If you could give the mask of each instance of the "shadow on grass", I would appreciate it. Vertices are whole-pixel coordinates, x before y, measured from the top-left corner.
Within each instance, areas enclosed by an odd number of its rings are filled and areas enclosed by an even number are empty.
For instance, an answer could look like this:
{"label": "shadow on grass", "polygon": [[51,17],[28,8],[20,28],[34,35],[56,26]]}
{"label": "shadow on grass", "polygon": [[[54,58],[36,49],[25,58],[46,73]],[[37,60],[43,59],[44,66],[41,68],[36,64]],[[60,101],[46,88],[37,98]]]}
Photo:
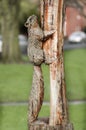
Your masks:
{"label": "shadow on grass", "polygon": [[[84,114],[83,121],[86,122],[86,105],[84,105],[84,109],[83,114]],[[83,125],[83,130],[86,130],[86,124]]]}
{"label": "shadow on grass", "polygon": [[4,107],[0,106],[0,130],[2,130],[2,125],[3,113],[3,108]]}
{"label": "shadow on grass", "polygon": [[[86,104],[83,104],[83,111],[82,109],[83,113],[83,122],[86,122]],[[86,80],[85,83],[82,79],[83,84],[84,88],[83,86],[84,90],[83,88],[84,93],[86,93]],[[81,130],[86,130],[86,124],[83,123],[83,129]],[[85,100],[86,100],[86,99],[85,98]]]}

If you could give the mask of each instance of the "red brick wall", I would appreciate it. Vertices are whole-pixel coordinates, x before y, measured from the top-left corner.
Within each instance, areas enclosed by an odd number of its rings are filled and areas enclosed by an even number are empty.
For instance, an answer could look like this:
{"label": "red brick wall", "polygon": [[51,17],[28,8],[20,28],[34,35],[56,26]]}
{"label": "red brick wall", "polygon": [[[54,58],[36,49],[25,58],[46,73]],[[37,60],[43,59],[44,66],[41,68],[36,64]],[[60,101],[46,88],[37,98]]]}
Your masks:
{"label": "red brick wall", "polygon": [[69,6],[66,10],[66,35],[69,36],[72,32],[81,30],[84,25],[83,26],[84,21],[83,17],[80,15],[78,10],[74,8],[70,7]]}

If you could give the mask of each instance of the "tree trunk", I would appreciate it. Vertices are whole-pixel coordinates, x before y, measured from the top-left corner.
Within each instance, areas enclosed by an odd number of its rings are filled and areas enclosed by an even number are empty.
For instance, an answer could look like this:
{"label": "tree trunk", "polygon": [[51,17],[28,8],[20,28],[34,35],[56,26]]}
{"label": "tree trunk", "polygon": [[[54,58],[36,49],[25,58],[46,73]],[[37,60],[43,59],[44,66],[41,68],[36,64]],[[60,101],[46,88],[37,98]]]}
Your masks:
{"label": "tree trunk", "polygon": [[32,124],[29,126],[29,130],[73,130],[73,125],[71,123],[67,123],[69,124],[61,125],[52,126],[45,124],[47,125],[39,124]]}
{"label": "tree trunk", "polygon": [[3,42],[2,57],[4,62],[9,62],[18,61],[20,58],[20,51],[18,41],[19,43],[18,38],[18,20],[19,2],[15,0],[16,1],[11,0],[13,1],[5,0],[7,1],[3,0],[2,0],[0,4],[1,5],[0,8],[2,16],[1,17],[1,21],[2,19],[1,24],[2,32]]}
{"label": "tree trunk", "polygon": [[46,41],[43,46],[43,49],[47,57],[51,59],[51,58],[56,59],[50,64],[49,68],[50,66],[50,118],[47,120],[46,118],[40,119],[39,118],[37,122],[34,122],[29,126],[30,130],[73,130],[73,126],[70,122],[69,124],[67,108],[66,94],[66,91],[64,77],[64,72],[63,55],[63,37],[64,13],[64,0],[41,0],[41,21],[42,29],[45,30],[49,31],[53,29],[56,29],[56,31],[51,38]]}
{"label": "tree trunk", "polygon": [[39,113],[43,102],[44,96],[44,82],[42,72],[41,66],[35,66],[34,64],[34,69],[33,78],[32,87],[29,99],[29,117],[28,115],[29,119],[28,117],[28,123],[31,124],[32,122],[37,120],[38,116]]}
{"label": "tree trunk", "polygon": [[57,60],[53,62],[50,66],[50,119],[49,124],[55,126],[57,124],[62,124],[63,122],[67,122],[68,114],[67,116],[66,101],[65,94],[64,77],[63,60],[63,32],[64,10],[63,0],[45,0],[47,1],[43,1],[41,5],[42,7],[42,9],[40,9],[45,11],[41,11],[42,21],[42,26],[44,30],[47,30],[56,29],[56,33],[53,35],[52,39],[50,39],[45,43],[44,47],[44,51],[49,54],[50,57],[54,57],[58,59]]}

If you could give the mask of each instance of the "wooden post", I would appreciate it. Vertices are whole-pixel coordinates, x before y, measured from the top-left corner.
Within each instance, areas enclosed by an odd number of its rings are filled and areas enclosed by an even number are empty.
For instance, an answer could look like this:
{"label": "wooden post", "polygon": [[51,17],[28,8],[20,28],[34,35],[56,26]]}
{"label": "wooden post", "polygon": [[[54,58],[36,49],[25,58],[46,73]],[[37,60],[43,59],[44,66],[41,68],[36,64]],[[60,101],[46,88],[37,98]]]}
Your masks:
{"label": "wooden post", "polygon": [[64,9],[63,0],[43,0],[41,3],[41,12],[42,28],[45,30],[49,30],[53,29],[51,28],[56,29],[56,33],[53,35],[52,39],[49,39],[44,45],[44,51],[48,54],[50,59],[50,57],[54,57],[58,59],[57,60],[53,62],[50,66],[50,117],[49,124],[55,126],[57,124],[62,124],[63,122],[67,122],[67,117],[68,119],[66,104],[65,91],[64,78],[64,74],[63,57],[63,24],[64,18],[63,20]]}
{"label": "wooden post", "polygon": [[64,72],[63,55],[63,37],[64,13],[64,0],[40,0],[41,14],[41,25],[43,30],[47,30],[48,31],[54,29],[56,29],[56,31],[51,38],[46,41],[43,46],[43,49],[45,53],[48,58],[54,58],[55,60],[49,65],[50,69],[50,118],[48,119],[37,119],[41,122],[39,123],[34,123],[30,124],[30,130],[73,130],[73,125],[69,122],[67,108],[66,93],[64,77]]}

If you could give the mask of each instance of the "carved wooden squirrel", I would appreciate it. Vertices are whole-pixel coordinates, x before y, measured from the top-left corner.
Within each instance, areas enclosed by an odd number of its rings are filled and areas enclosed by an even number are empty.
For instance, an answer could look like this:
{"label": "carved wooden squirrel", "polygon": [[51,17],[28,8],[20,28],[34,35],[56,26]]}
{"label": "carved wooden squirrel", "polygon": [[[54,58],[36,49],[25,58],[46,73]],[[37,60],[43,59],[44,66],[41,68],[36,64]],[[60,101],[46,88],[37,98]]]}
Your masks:
{"label": "carved wooden squirrel", "polygon": [[28,29],[28,46],[27,50],[29,58],[29,59],[34,65],[34,70],[33,79],[32,88],[29,101],[29,123],[31,123],[36,120],[37,120],[38,115],[42,105],[44,94],[44,83],[42,74],[41,65],[44,62],[48,64],[50,64],[53,60],[54,59],[50,59],[50,60],[46,58],[45,60],[45,55],[43,49],[43,40],[45,40],[45,39],[50,37],[55,31],[56,30],[47,31],[43,31],[40,27],[38,23],[38,21],[37,16],[33,15],[31,16],[27,19],[27,20],[25,24],[25,27],[29,28]]}
{"label": "carved wooden squirrel", "polygon": [[44,54],[45,55],[42,48],[43,46],[43,40],[45,40],[51,36],[55,31],[56,30],[47,31],[43,31],[40,27],[38,23],[38,21],[37,16],[33,15],[31,16],[27,19],[27,20],[25,24],[25,27],[29,28],[28,29],[28,47],[27,51],[28,51],[29,60],[36,65],[41,65],[44,61],[46,64],[50,64],[54,59],[53,58],[49,59],[45,59],[45,58]]}

